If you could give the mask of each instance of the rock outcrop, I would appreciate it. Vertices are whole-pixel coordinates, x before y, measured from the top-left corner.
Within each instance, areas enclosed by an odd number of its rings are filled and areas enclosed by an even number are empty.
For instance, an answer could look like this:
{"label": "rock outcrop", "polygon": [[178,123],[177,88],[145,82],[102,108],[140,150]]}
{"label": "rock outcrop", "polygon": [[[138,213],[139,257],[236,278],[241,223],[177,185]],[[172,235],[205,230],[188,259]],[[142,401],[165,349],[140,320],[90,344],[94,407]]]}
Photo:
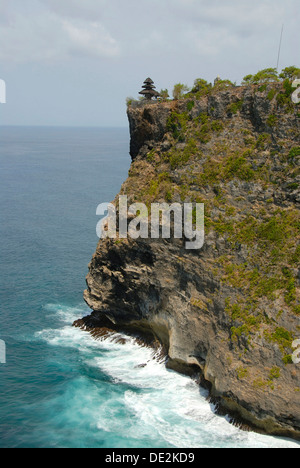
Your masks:
{"label": "rock outcrop", "polygon": [[292,361],[292,342],[300,336],[299,286],[300,282],[299,212],[300,192],[299,157],[300,153],[299,122],[299,107],[290,100],[291,88],[285,83],[258,86],[215,88],[203,96],[190,94],[185,100],[154,103],[133,103],[128,109],[131,137],[130,151],[133,161],[128,176],[119,193],[128,196],[128,202],[142,202],[149,206],[154,202],[196,202],[205,204],[205,243],[201,250],[186,250],[184,239],[101,239],[91,261],[84,298],[93,312],[83,323],[91,328],[103,326],[137,332],[161,341],[168,356],[167,365],[181,372],[199,372],[202,384],[206,385],[219,408],[255,429],[268,433],[300,439],[300,366]]}

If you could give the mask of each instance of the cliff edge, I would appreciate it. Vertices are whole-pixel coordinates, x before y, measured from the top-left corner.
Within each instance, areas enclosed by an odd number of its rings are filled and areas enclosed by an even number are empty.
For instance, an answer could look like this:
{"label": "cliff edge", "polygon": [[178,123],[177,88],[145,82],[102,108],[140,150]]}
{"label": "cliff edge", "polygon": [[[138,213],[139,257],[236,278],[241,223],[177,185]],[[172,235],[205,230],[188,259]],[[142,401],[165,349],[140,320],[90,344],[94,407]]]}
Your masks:
{"label": "cliff edge", "polygon": [[133,102],[128,108],[131,139],[130,148],[132,163],[128,178],[123,184],[119,195],[127,195],[129,203],[141,202],[149,206],[154,202],[181,203],[188,202],[205,203],[205,243],[200,250],[186,250],[184,239],[108,239],[101,239],[90,264],[84,297],[93,314],[75,325],[85,327],[107,327],[139,332],[159,340],[168,355],[168,366],[181,372],[199,372],[201,380],[220,409],[255,429],[271,434],[292,437],[300,440],[300,365],[292,362],[293,341],[300,337],[300,309],[299,305],[300,263],[299,229],[300,173],[299,107],[291,101],[291,90],[286,83],[219,88],[202,95],[189,95],[186,99],[163,102]]}

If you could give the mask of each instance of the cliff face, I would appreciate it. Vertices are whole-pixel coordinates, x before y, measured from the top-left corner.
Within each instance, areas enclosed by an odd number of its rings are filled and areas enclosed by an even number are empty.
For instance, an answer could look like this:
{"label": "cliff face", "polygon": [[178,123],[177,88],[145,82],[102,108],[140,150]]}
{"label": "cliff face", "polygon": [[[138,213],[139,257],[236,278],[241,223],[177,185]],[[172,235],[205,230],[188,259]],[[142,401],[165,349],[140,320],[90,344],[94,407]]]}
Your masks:
{"label": "cliff face", "polygon": [[77,325],[91,328],[105,326],[139,331],[153,336],[162,343],[168,355],[168,366],[180,371],[199,371],[201,378],[220,408],[256,428],[274,434],[300,438],[300,367],[292,362],[292,341],[300,337],[299,287],[300,283],[299,213],[300,191],[299,157],[300,153],[299,122],[299,108],[290,99],[291,89],[286,84],[216,89],[207,95],[190,97],[184,100],[161,103],[133,103],[128,109],[131,137],[130,151],[133,161],[128,176],[119,193],[128,196],[129,203],[142,202],[149,206],[153,202],[196,202],[205,204],[205,241],[202,250],[186,250],[184,239],[102,239],[90,263],[84,299],[93,311],[92,315]]}

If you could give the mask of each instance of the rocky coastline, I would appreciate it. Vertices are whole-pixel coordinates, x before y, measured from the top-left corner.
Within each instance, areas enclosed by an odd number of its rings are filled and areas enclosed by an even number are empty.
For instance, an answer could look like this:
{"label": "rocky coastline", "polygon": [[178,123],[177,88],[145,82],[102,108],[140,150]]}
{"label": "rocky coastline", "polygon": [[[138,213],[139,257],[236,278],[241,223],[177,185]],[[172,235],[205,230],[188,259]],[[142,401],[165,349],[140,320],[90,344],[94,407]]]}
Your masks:
{"label": "rocky coastline", "polygon": [[149,206],[154,202],[183,203],[205,203],[205,241],[202,249],[186,250],[185,239],[101,238],[90,263],[84,299],[92,311],[91,315],[73,325],[91,332],[96,338],[112,331],[122,331],[132,334],[152,346],[161,346],[167,358],[167,366],[177,371],[199,376],[199,382],[207,388],[219,411],[231,415],[233,420],[242,422],[251,429],[273,435],[300,439],[300,366],[292,362],[292,342],[300,336],[299,293],[300,289],[299,249],[300,157],[299,107],[291,101],[287,87],[280,83],[270,83],[262,87],[257,85],[217,87],[204,94],[166,102],[132,102],[127,109],[130,128],[130,151],[132,162],[128,176],[114,202],[118,208],[118,195],[126,195],[130,203],[141,202]]}

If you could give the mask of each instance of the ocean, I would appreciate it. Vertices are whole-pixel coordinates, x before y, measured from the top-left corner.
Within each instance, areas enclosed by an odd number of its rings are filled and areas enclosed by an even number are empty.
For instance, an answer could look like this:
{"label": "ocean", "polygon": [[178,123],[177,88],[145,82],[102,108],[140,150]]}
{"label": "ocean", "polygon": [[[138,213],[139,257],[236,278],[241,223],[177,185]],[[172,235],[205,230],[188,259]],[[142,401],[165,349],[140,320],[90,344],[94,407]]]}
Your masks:
{"label": "ocean", "polygon": [[139,345],[128,337],[123,345],[113,336],[103,341],[96,341],[88,333],[71,326],[73,321],[91,313],[82,298],[88,266],[97,244],[96,227],[98,220],[96,210],[98,204],[113,200],[127,176],[130,163],[128,130],[121,128],[78,128],[0,127],[0,237],[0,340],[6,344],[6,363],[0,363],[0,447],[19,448],[277,448],[285,447],[299,448],[299,444],[293,441],[243,431],[229,423],[228,417],[217,416],[204,391],[191,379],[166,369],[163,362],[155,358],[151,349]]}

